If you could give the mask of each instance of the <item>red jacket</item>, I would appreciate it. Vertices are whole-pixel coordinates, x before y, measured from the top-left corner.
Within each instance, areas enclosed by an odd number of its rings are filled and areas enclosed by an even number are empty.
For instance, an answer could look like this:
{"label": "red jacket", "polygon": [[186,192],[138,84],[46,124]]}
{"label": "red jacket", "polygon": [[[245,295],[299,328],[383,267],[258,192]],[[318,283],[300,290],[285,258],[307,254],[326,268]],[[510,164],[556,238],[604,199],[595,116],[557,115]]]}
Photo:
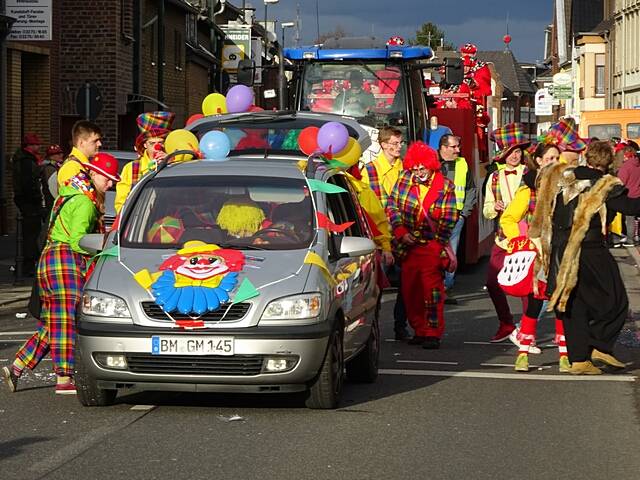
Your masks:
{"label": "red jacket", "polygon": [[640,197],[640,161],[636,155],[635,157],[630,158],[623,163],[618,172],[618,177],[629,191],[628,196],[631,198],[636,198]]}

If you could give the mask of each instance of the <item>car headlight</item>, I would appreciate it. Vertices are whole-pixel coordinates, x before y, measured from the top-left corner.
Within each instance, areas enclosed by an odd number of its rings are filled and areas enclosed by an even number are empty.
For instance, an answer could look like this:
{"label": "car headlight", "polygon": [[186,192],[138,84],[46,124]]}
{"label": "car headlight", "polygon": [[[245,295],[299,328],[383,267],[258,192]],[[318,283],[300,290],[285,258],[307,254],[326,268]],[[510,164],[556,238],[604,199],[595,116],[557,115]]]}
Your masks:
{"label": "car headlight", "polygon": [[267,305],[262,315],[261,320],[269,321],[276,320],[301,320],[314,318],[320,316],[321,304],[321,295],[318,293],[305,294],[286,297],[273,301]]}
{"label": "car headlight", "polygon": [[86,292],[83,294],[82,309],[82,313],[93,316],[117,318],[131,318],[131,314],[125,301],[121,298],[101,292]]}

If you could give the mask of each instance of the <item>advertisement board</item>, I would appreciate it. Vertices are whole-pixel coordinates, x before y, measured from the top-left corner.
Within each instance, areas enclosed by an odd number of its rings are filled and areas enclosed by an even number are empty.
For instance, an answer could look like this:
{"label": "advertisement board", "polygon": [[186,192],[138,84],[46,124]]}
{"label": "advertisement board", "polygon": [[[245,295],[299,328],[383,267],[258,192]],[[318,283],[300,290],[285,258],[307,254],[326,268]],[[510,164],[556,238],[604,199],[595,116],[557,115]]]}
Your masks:
{"label": "advertisement board", "polygon": [[19,41],[50,41],[52,37],[51,35],[52,17],[52,0],[6,0],[6,15],[16,19],[7,38],[8,40]]}

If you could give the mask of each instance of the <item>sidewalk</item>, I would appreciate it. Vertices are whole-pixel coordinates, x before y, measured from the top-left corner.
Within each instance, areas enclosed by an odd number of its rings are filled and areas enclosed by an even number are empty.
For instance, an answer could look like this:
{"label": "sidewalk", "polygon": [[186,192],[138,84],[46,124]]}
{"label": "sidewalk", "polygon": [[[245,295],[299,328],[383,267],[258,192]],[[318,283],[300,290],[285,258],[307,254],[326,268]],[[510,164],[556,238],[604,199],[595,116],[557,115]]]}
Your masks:
{"label": "sidewalk", "polygon": [[16,283],[14,268],[16,246],[14,233],[7,235],[0,235],[0,309],[4,309],[8,307],[25,307],[30,296],[32,286],[33,282],[33,278],[26,278]]}

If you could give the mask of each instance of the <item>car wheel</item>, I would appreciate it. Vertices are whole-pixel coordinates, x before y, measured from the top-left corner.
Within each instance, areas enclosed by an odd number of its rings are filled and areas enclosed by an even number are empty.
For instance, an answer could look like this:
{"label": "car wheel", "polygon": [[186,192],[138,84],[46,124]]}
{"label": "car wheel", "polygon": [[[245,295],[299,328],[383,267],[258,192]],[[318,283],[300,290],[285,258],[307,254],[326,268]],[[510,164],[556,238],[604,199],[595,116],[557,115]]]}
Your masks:
{"label": "car wheel", "polygon": [[77,392],[77,396],[81,404],[85,406],[108,406],[113,404],[117,395],[117,389],[103,389],[98,387],[96,379],[89,374],[83,360],[81,351],[78,347],[76,351],[74,380]]}
{"label": "car wheel", "polygon": [[365,348],[361,351],[351,360],[346,365],[346,369],[347,377],[350,381],[358,383],[374,383],[378,377],[378,373],[380,346],[380,334],[378,318],[378,308],[371,328],[370,336],[367,341]]}
{"label": "car wheel", "polygon": [[343,385],[344,358],[343,343],[343,332],[340,324],[338,321],[331,335],[324,362],[318,375],[315,379],[310,387],[306,401],[306,407],[314,409],[332,409],[337,407],[339,403]]}

